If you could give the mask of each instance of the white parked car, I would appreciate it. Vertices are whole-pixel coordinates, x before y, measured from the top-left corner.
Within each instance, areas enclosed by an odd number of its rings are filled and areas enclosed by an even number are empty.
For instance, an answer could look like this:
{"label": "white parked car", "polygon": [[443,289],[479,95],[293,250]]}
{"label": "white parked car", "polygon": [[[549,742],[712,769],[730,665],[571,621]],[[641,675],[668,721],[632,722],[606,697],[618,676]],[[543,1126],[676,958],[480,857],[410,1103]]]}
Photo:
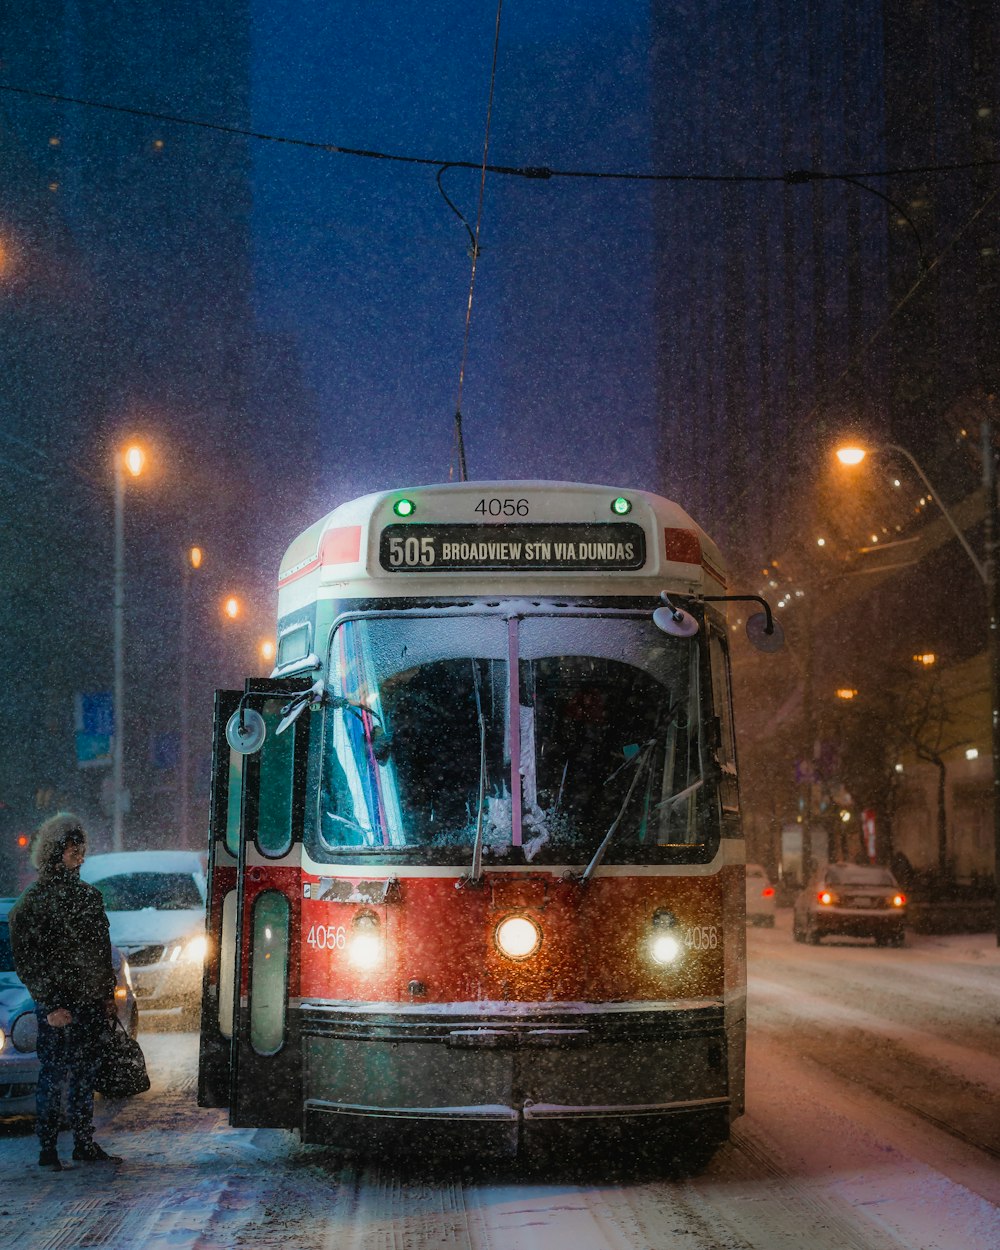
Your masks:
{"label": "white parked car", "polygon": [[[0,901],[0,1118],[35,1114],[39,1061],[35,1050],[38,1028],[34,1001],[14,970],[7,917],[15,899],[3,897]],[[112,946],[112,960],[117,980],[115,996],[119,1017],[131,1036],[135,1037],[138,1025],[138,1011],[131,984],[129,967],[121,952]]]}
{"label": "white parked car", "polygon": [[202,857],[193,851],[136,851],[89,855],[81,868],[81,877],[99,889],[109,918],[111,941],[123,951],[129,962],[135,993],[144,1013],[171,1010],[193,1017],[200,1008],[203,963],[206,949],[205,922],[206,885]]}
{"label": "white parked car", "polygon": [[746,867],[746,910],[748,924],[770,927],[774,926],[776,909],[775,890],[762,866],[748,863]]}

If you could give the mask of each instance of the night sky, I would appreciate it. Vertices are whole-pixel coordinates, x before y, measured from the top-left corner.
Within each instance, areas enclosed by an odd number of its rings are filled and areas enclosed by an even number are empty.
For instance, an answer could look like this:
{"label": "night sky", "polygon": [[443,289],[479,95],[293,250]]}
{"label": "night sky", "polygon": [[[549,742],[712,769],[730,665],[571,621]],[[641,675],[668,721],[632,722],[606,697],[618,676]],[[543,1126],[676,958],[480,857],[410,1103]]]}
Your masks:
{"label": "night sky", "polygon": [[[435,186],[435,170],[260,143],[253,146],[256,307],[264,325],[297,334],[308,379],[319,397],[324,447],[321,482],[331,501],[394,483],[440,481],[448,474],[470,272],[469,238]],[[463,407],[470,476],[605,480],[654,488],[654,397],[650,191],[641,185],[570,180],[535,181],[488,175]],[[478,162],[482,156],[496,8],[445,1],[431,5],[346,3],[332,6],[258,5],[254,25],[253,128],[399,154]],[[507,4],[502,16],[489,155],[490,163],[604,170],[648,170],[650,161],[648,14],[645,3]],[[452,170],[444,175],[445,190],[474,225],[479,191],[478,170]]]}

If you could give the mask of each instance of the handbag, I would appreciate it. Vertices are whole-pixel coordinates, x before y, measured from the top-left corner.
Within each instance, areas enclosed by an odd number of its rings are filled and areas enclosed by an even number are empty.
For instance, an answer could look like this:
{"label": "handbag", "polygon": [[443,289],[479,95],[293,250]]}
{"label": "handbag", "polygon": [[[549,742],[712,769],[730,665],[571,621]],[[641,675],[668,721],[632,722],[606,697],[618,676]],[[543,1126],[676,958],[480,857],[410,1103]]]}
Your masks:
{"label": "handbag", "polygon": [[151,1083],[147,1073],[144,1054],[138,1042],[131,1038],[119,1018],[115,1016],[114,1020],[109,1022],[109,1028],[101,1035],[99,1064],[94,1083],[94,1090],[105,1098],[116,1099],[133,1096],[149,1090]]}

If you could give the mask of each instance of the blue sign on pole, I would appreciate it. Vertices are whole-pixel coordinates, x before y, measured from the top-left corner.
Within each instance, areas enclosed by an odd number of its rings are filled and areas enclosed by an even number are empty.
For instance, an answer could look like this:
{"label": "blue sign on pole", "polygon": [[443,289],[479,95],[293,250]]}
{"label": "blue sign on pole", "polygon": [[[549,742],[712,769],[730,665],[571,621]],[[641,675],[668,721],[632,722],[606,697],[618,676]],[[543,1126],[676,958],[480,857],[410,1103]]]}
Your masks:
{"label": "blue sign on pole", "polygon": [[113,697],[111,692],[77,693],[76,700],[76,728],[79,733],[114,735],[114,714]]}
{"label": "blue sign on pole", "polygon": [[112,692],[81,693],[75,695],[75,721],[77,762],[79,767],[100,767],[111,764],[112,743],[114,731],[114,710]]}

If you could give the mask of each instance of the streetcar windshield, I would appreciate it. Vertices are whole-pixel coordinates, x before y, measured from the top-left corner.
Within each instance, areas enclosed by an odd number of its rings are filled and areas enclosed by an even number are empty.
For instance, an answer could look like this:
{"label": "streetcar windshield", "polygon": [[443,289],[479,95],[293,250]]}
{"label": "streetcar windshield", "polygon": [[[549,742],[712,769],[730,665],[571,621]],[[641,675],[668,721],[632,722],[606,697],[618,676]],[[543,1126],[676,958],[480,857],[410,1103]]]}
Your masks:
{"label": "streetcar windshield", "polygon": [[707,835],[703,788],[698,644],[694,640],[669,638],[647,618],[533,617],[522,620],[519,631],[521,740],[528,749],[521,760],[525,857],[541,862],[571,863],[588,860],[614,825],[604,862],[628,862],[661,848],[682,849],[699,845]]}
{"label": "streetcar windshield", "polygon": [[[699,640],[670,638],[646,616],[565,614],[506,619],[499,616],[372,617],[344,621],[333,634],[330,659],[330,705],[325,708],[317,851],[350,849],[389,854],[413,852],[438,862],[467,862],[481,820],[485,860],[585,865],[612,827],[605,864],[690,858],[718,835],[703,784]],[[512,812],[511,759],[517,759],[520,812]],[[509,656],[517,656],[517,681],[511,689]]]}
{"label": "streetcar windshield", "polygon": [[[391,852],[415,847],[453,854],[459,847],[471,847],[477,823],[481,780],[483,787],[484,846],[488,852],[510,846],[511,807],[505,721],[508,698],[507,623],[495,616],[434,617],[346,620],[333,635],[330,662],[332,706],[326,709],[319,818],[320,837],[329,847],[352,847]],[[348,702],[337,708],[338,697]]]}

